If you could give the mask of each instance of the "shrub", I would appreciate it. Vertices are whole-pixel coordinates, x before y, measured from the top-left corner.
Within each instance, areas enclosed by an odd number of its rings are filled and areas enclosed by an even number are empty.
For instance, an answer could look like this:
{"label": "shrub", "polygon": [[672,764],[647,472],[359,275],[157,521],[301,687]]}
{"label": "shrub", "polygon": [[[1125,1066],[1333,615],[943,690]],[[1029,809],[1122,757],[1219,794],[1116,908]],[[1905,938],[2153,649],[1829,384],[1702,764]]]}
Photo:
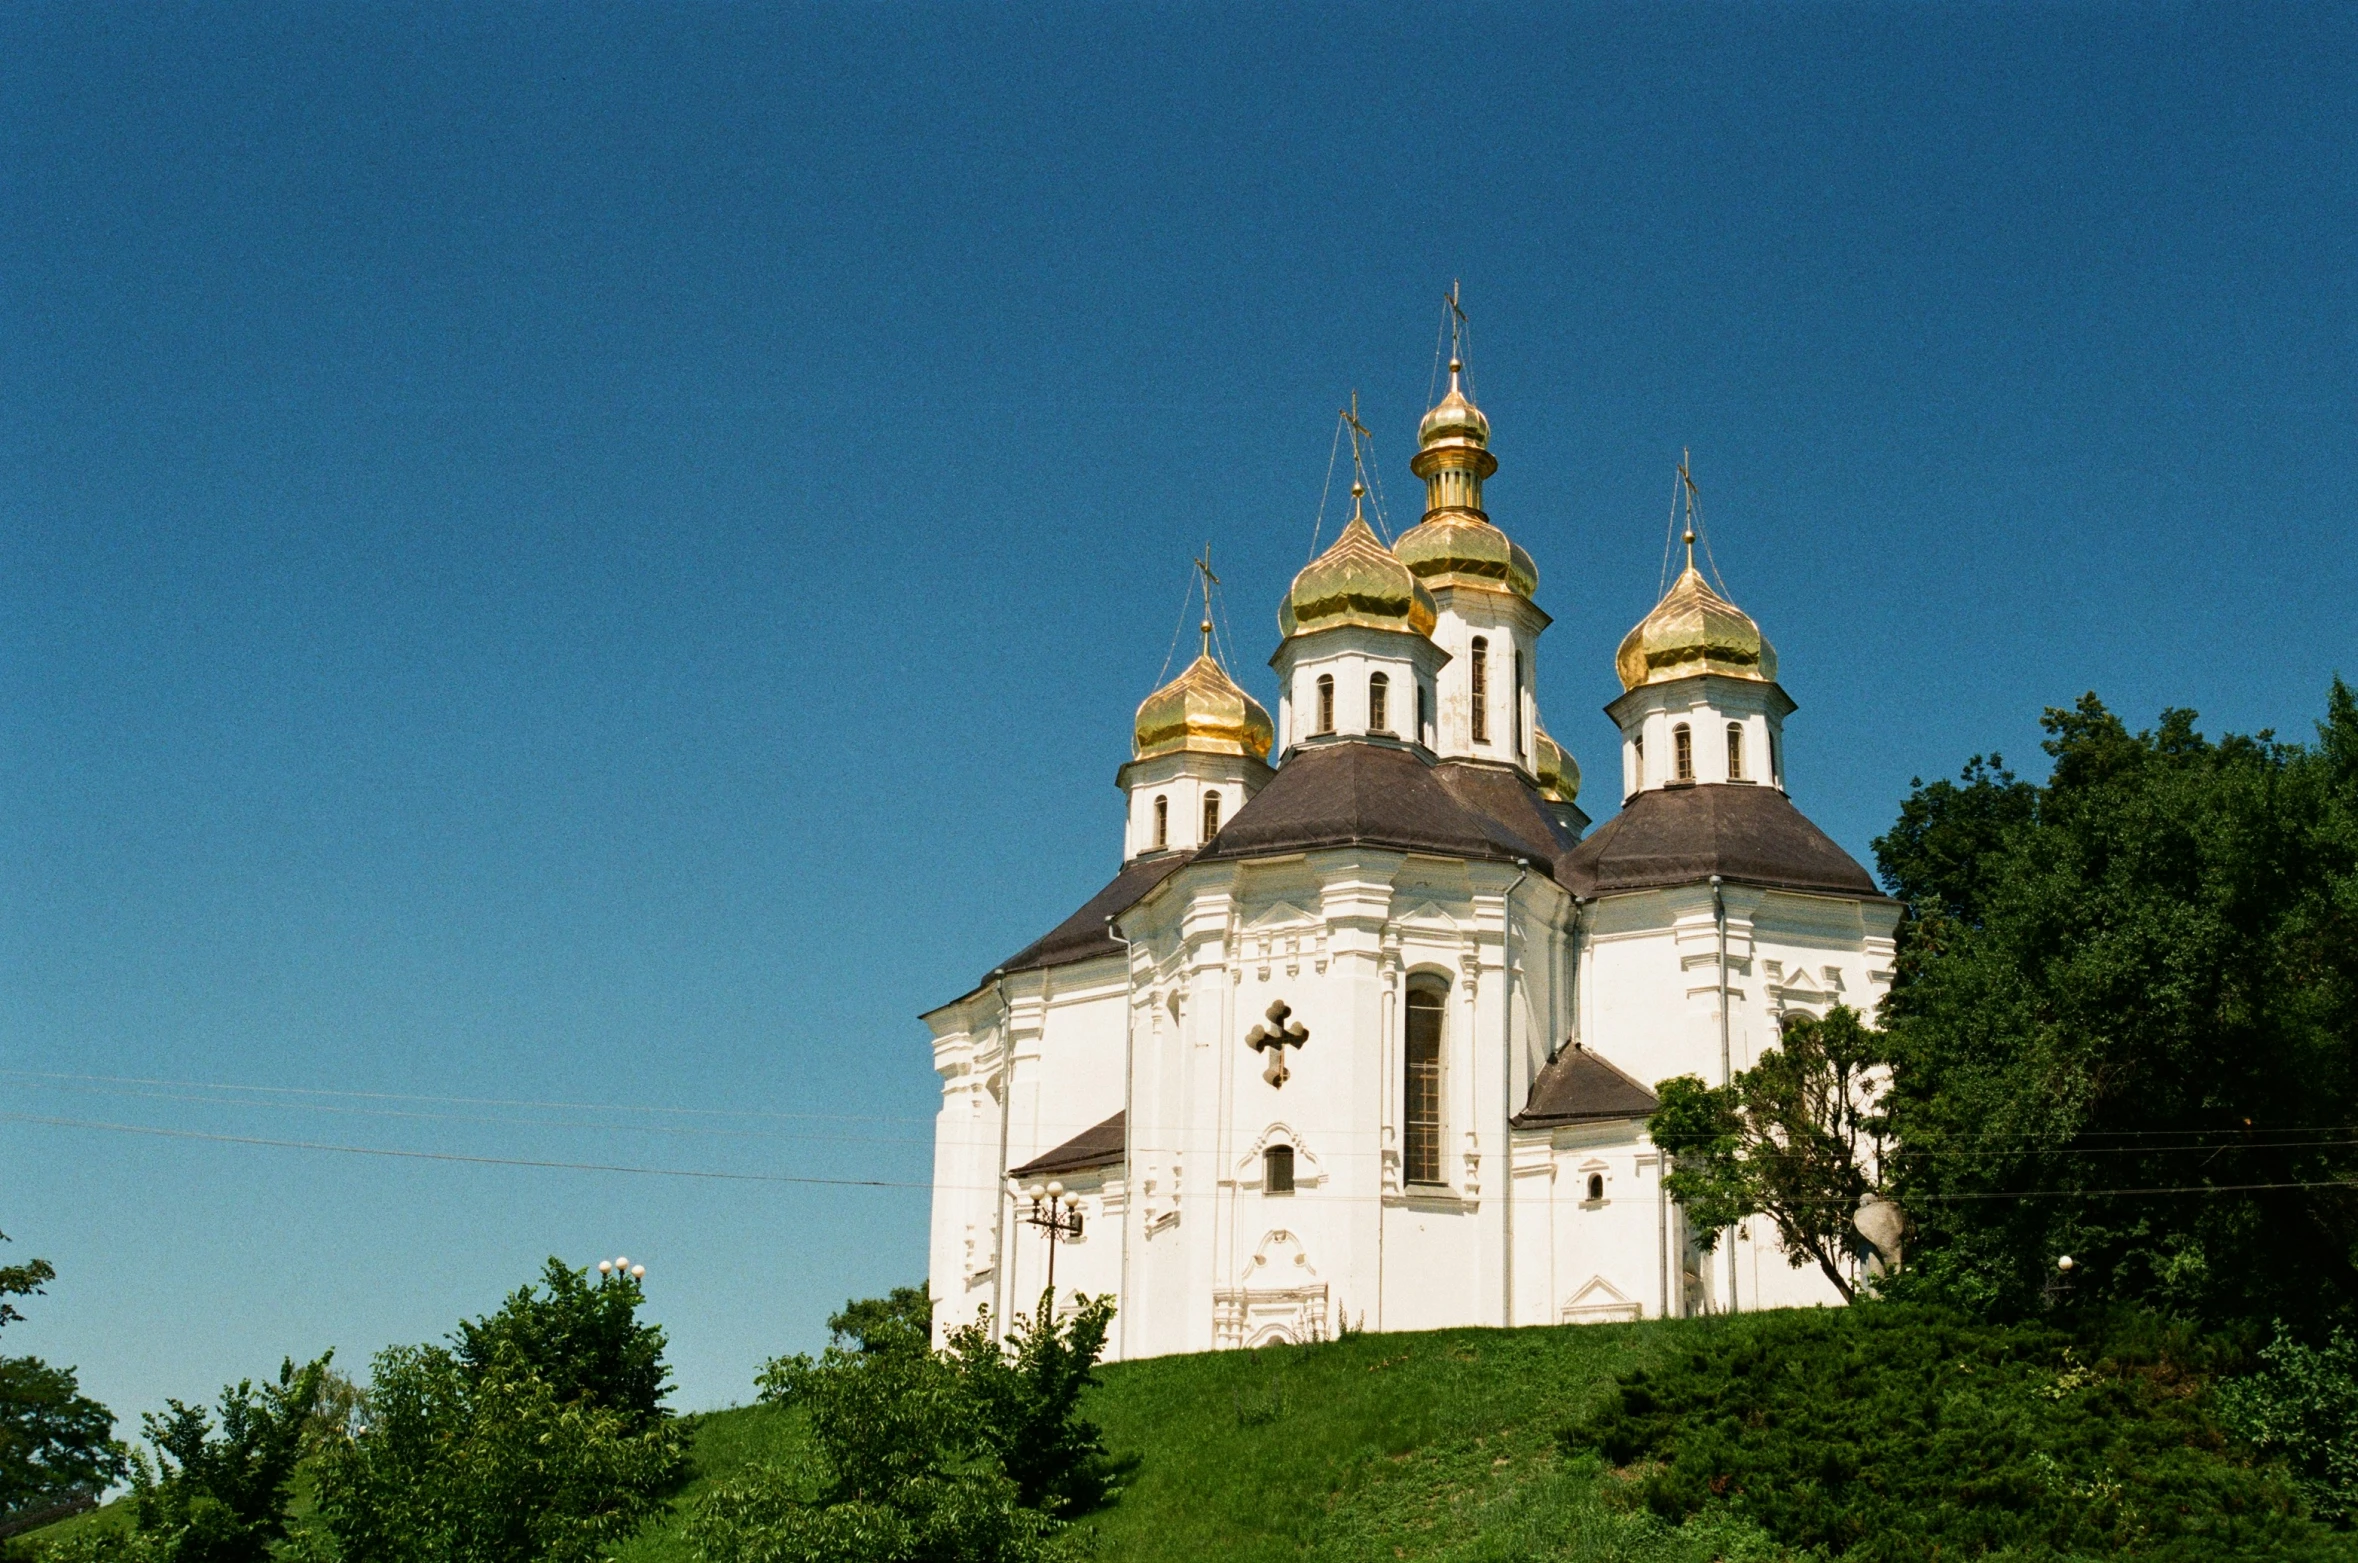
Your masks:
{"label": "shrub", "polygon": [[2315,1512],[2345,1525],[2358,1516],[2358,1344],[2338,1329],[2321,1349],[2300,1343],[2279,1323],[2274,1341],[2261,1352],[2261,1372],[2222,1384],[2218,1393],[2222,1421],[2259,1452],[2284,1458]]}
{"label": "shrub", "polygon": [[2208,1380],[2190,1364],[2187,1343],[2162,1334],[2119,1338],[2115,1350],[2038,1325],[1989,1325],[1922,1308],[1874,1303],[1857,1309],[1771,1313],[1734,1320],[1660,1370],[1625,1374],[1604,1406],[1563,1435],[1566,1444],[1624,1467],[1628,1498],[1675,1522],[1724,1504],[1786,1545],[1857,1562],[1985,1555],[2299,1559],[2349,1556],[2341,1540],[2303,1516],[2297,1492],[2275,1474],[2230,1457],[2209,1408]]}

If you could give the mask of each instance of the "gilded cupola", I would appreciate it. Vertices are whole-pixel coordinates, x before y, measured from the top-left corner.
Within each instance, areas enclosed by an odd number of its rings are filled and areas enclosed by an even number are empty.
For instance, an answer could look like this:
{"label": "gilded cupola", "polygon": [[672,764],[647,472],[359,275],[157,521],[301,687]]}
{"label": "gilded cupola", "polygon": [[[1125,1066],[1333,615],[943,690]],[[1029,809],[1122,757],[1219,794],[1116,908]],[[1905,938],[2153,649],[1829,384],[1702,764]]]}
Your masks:
{"label": "gilded cupola", "polygon": [[1711,588],[1693,562],[1694,533],[1686,533],[1687,566],[1655,608],[1628,633],[1616,654],[1616,669],[1625,691],[1704,673],[1774,684],[1777,674],[1777,656],[1754,620]]}
{"label": "gilded cupola", "polygon": [[1280,630],[1287,638],[1345,625],[1408,632],[1429,637],[1438,620],[1435,600],[1410,568],[1378,539],[1359,510],[1362,487],[1354,483],[1354,513],[1336,541],[1297,575],[1279,609]]}
{"label": "gilded cupola", "polygon": [[1245,755],[1265,762],[1274,744],[1274,726],[1266,710],[1239,686],[1209,652],[1207,624],[1207,648],[1182,674],[1147,697],[1136,710],[1133,759],[1148,759],[1181,752]]}
{"label": "gilded cupola", "polygon": [[1412,471],[1427,484],[1427,507],[1422,521],[1399,539],[1392,550],[1429,587],[1469,585],[1531,597],[1537,589],[1537,569],[1530,556],[1490,521],[1483,507],[1482,483],[1497,471],[1498,461],[1488,448],[1490,429],[1486,418],[1461,387],[1462,361],[1452,358],[1448,394],[1424,416],[1419,432],[1420,449],[1411,462]]}
{"label": "gilded cupola", "polygon": [[1552,739],[1535,721],[1533,731],[1533,765],[1541,793],[1548,801],[1567,804],[1576,803],[1581,784],[1581,774],[1577,762]]}

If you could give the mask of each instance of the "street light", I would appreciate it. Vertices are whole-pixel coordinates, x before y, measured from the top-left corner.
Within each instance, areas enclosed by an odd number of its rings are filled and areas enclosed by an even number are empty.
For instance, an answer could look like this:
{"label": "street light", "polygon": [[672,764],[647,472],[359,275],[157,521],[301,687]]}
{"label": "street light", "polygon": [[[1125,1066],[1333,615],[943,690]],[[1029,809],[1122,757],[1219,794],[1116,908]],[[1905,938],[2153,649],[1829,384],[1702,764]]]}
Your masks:
{"label": "street light", "polygon": [[1083,1226],[1079,1195],[1065,1191],[1060,1181],[1051,1181],[1043,1189],[1036,1186],[1033,1191],[1030,1212],[1022,1219],[1044,1232],[1048,1245],[1047,1280],[1051,1299],[1055,1292],[1054,1275],[1057,1244],[1060,1239],[1080,1236]]}

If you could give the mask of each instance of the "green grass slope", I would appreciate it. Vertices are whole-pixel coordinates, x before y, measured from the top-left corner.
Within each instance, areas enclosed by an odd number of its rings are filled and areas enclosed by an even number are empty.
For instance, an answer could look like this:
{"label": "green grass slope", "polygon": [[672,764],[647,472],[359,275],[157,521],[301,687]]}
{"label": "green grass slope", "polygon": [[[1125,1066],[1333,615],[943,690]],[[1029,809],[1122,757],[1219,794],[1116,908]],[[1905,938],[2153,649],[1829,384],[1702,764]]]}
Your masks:
{"label": "green grass slope", "polygon": [[[1692,1343],[1711,1321],[1365,1336],[1315,1346],[1177,1357],[1108,1366],[1087,1407],[1116,1452],[1143,1457],[1120,1501],[1087,1519],[1105,1563],[1406,1558],[1465,1563],[1526,1559],[1610,1563],[1689,1563],[1777,1555],[1755,1531],[1722,1519],[1677,1529],[1604,1500],[1613,1479],[1596,1460],[1561,1454],[1556,1433],[1599,1399],[1614,1374],[1656,1360],[1675,1342]],[[698,1417],[695,1429],[700,1485],[754,1460],[795,1457],[801,1428],[793,1414],[756,1407]],[[625,1563],[690,1563],[689,1553],[669,1529],[647,1535],[617,1555]]]}

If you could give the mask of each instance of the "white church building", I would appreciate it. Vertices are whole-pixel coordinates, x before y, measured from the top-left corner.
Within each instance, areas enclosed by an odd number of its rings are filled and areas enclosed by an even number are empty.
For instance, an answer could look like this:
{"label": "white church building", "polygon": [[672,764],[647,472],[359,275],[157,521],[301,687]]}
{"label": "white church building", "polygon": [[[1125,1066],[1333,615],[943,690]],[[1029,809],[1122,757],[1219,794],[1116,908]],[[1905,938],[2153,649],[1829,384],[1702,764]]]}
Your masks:
{"label": "white church building", "polygon": [[1682,1220],[1645,1129],[1656,1081],[1687,1073],[1718,1084],[1774,1043],[1781,1017],[1846,1003],[1871,1012],[1889,980],[1898,907],[1784,792],[1783,724],[1795,708],[1756,623],[1688,567],[1619,648],[1620,811],[1594,831],[1577,801],[1581,777],[1540,723],[1538,569],[1486,513],[1490,429],[1451,365],[1450,393],[1424,417],[1412,469],[1427,487],[1423,520],[1387,548],[1358,512],[1279,604],[1275,722],[1208,652],[1137,708],[1120,872],[1072,916],[926,1017],[941,1083],[929,1252],[937,1329],[1031,1309],[1047,1286],[1118,1299],[1110,1357],[1139,1357],[1376,1331],[1630,1319],[1839,1301],[1817,1267],[1794,1268],[1762,1220],[1703,1253]]}

